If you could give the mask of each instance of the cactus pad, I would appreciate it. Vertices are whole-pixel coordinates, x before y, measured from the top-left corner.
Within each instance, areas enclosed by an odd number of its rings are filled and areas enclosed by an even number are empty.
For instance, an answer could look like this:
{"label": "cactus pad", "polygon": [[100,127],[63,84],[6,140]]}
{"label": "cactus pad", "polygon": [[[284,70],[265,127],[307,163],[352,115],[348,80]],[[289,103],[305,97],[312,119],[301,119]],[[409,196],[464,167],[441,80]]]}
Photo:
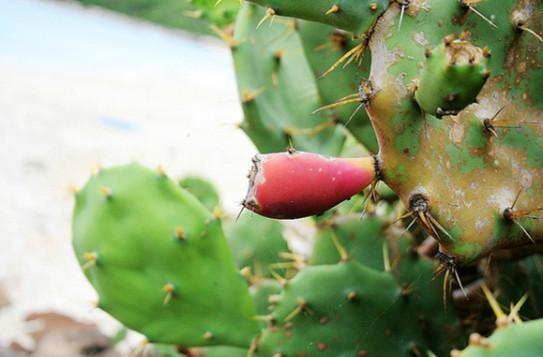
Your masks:
{"label": "cactus pad", "polygon": [[[494,250],[532,244],[543,235],[543,221],[529,218],[537,213],[543,201],[543,131],[540,92],[532,85],[540,79],[541,58],[536,55],[543,47],[543,43],[530,33],[519,28],[519,17],[525,16],[522,22],[537,30],[541,28],[541,3],[517,0],[464,2],[444,0],[431,0],[424,3],[413,1],[404,6],[394,2],[379,19],[370,41],[373,62],[370,77],[375,94],[366,107],[375,128],[380,146],[381,171],[383,179],[400,197],[427,230],[440,241],[442,251],[462,261],[471,261]],[[421,110],[414,99],[425,97],[426,74],[437,71],[427,66],[433,60],[425,57],[429,48],[439,52],[444,39],[452,34],[482,50],[472,48],[474,63],[461,65],[480,79],[484,58],[489,56],[487,66],[491,74],[474,102],[454,116],[444,116],[441,120]],[[463,80],[464,90],[456,89],[455,93],[472,93],[475,84],[480,85],[481,79]],[[441,75],[435,74],[427,79],[443,83]],[[442,100],[441,92],[434,90],[435,100]],[[471,100],[462,100],[454,109],[460,108]],[[467,73],[458,72],[456,82]],[[441,84],[440,90],[454,83]],[[415,82],[420,79],[419,93]],[[508,216],[508,208],[516,213]]]}
{"label": "cactus pad", "polygon": [[288,356],[303,355],[339,356],[374,355],[407,356],[413,353],[426,351],[427,346],[420,333],[416,315],[402,295],[402,290],[390,274],[369,269],[355,262],[347,262],[334,265],[311,266],[303,270],[286,285],[272,314],[272,324],[260,337],[259,352],[266,356],[277,354]]}
{"label": "cactus pad", "polygon": [[152,171],[135,164],[100,171],[90,179],[83,189],[77,194],[73,223],[73,247],[86,276],[98,292],[100,308],[111,314],[126,326],[142,333],[152,342],[176,344],[186,346],[217,345],[225,344],[247,347],[258,330],[254,317],[255,308],[244,279],[239,275],[223,234],[220,221],[192,196],[161,173]]}

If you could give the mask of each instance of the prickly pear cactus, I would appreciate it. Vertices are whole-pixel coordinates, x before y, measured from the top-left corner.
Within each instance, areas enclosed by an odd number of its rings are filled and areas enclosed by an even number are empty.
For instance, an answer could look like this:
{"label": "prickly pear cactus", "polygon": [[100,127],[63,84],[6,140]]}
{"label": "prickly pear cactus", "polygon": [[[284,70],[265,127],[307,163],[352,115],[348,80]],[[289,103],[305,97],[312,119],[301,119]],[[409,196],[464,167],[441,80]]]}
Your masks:
{"label": "prickly pear cactus", "polygon": [[253,0],[267,8],[266,17],[291,16],[337,26],[360,38],[360,50],[346,54],[338,63],[357,56],[367,46],[371,52],[371,69],[368,77],[349,98],[339,93],[333,107],[352,103],[357,97],[369,116],[379,143],[377,175],[400,197],[414,219],[439,241],[442,252],[451,257],[451,262],[470,262],[497,250],[539,244],[543,235],[543,221],[539,214],[543,209],[543,101],[541,97],[543,29],[542,2],[533,0],[452,0],[352,1],[324,1]]}
{"label": "prickly pear cactus", "polygon": [[[534,0],[253,0],[241,6],[234,29],[214,27],[232,50],[244,118],[240,126],[262,152],[254,158],[244,207],[269,218],[290,219],[316,215],[309,223],[317,231],[310,256],[289,252],[281,231],[281,224],[245,213],[230,231],[229,247],[222,232],[216,192],[196,180],[181,182],[191,195],[161,173],[133,165],[101,171],[77,194],[74,218],[74,248],[82,268],[100,296],[99,306],[130,328],[143,332],[151,341],[181,345],[170,350],[204,355],[305,356],[369,355],[396,356],[423,355],[482,356],[541,355],[541,320],[521,323],[523,319],[541,318],[542,266],[539,257],[525,257],[542,251],[543,229],[543,87],[543,2]],[[194,1],[206,11],[223,14],[208,1]],[[501,311],[511,303],[508,315]]]}
{"label": "prickly pear cactus", "polygon": [[99,297],[98,306],[119,320],[127,327],[143,333],[151,342],[168,343],[186,346],[225,345],[248,347],[258,331],[254,304],[244,280],[238,273],[222,231],[220,220],[214,216],[198,201],[161,172],[155,172],[134,164],[101,171],[91,178],[82,190],[77,193],[73,222],[73,247],[86,276],[96,289]]}

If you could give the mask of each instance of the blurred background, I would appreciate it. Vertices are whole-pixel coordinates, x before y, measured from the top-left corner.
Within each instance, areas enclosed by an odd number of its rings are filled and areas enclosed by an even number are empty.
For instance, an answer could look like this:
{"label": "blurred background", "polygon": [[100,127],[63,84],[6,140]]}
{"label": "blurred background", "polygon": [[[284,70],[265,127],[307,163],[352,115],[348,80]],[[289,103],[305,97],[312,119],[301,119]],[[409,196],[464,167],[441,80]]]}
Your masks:
{"label": "blurred background", "polygon": [[[231,214],[237,211],[246,188],[245,176],[255,148],[237,126],[243,116],[240,110],[229,49],[212,32],[188,0],[0,0],[0,203],[0,356],[17,356],[29,353],[40,356],[71,356],[85,346],[101,355],[128,355],[142,339],[131,332],[126,338],[120,324],[95,307],[96,295],[82,274],[71,248],[71,230],[72,190],[83,185],[93,169],[137,160],[153,168],[160,164],[171,177],[198,175],[211,181],[219,191],[224,209]],[[108,345],[120,341],[114,353]]]}

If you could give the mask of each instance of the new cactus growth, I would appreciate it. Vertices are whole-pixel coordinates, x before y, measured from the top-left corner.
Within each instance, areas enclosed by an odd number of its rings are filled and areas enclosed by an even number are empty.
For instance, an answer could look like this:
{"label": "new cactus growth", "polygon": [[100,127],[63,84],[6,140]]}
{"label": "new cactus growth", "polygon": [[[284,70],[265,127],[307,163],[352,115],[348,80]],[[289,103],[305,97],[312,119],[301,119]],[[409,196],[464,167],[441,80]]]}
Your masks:
{"label": "new cactus growth", "polygon": [[491,56],[488,48],[482,49],[475,46],[465,39],[456,39],[452,36],[448,36],[433,50],[426,52],[427,61],[424,66],[418,86],[415,93],[415,98],[421,109],[427,113],[440,117],[447,114],[455,114],[470,104],[474,103],[479,92],[490,74],[488,67],[487,58]]}

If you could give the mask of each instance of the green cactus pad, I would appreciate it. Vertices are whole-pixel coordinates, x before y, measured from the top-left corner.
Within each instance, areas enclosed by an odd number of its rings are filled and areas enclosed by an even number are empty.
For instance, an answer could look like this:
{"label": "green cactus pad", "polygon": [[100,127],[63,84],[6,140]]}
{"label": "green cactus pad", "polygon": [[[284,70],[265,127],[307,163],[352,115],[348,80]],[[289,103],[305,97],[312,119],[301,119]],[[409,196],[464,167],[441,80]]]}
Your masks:
{"label": "green cactus pad", "polygon": [[350,356],[365,355],[408,356],[417,352],[424,354],[427,347],[420,333],[416,315],[402,295],[402,290],[390,274],[369,269],[355,262],[348,262],[334,265],[311,266],[303,270],[286,285],[272,314],[275,323],[262,333],[259,344],[259,352],[265,356],[271,356],[277,353],[286,356],[306,355],[313,356]]}
{"label": "green cactus pad", "polygon": [[386,233],[383,221],[378,217],[371,217],[361,221],[358,217],[347,221],[339,221],[336,225],[322,229],[316,239],[310,263],[315,264],[329,264],[339,262],[340,257],[331,237],[333,233],[345,249],[350,259],[376,270],[385,271],[385,265],[383,252],[386,248],[388,264],[395,279],[402,288],[405,299],[409,301],[410,307],[416,312],[418,321],[422,323],[419,328],[428,345],[430,350],[438,355],[445,355],[453,348],[465,346],[466,337],[451,305],[443,306],[442,279],[433,277],[437,264],[432,260],[419,256],[413,248],[411,239],[400,237],[402,230],[389,229]]}
{"label": "green cactus pad", "polygon": [[479,336],[471,339],[470,344],[464,351],[460,352],[455,351],[450,355],[453,357],[508,357],[512,356],[533,357],[541,356],[543,349],[543,319],[521,323],[520,325],[511,325],[497,329],[488,339]]}
{"label": "green cactus pad", "polygon": [[276,21],[271,25],[265,25],[265,29],[254,30],[264,13],[263,9],[255,5],[245,4],[241,9],[236,23],[235,34],[236,45],[232,49],[238,86],[244,114],[244,120],[241,127],[261,152],[283,151],[292,143],[297,150],[312,151],[337,156],[343,144],[344,138],[343,127],[323,115],[312,115],[313,111],[321,106],[316,80],[305,56],[296,24],[293,20],[283,19]]}
{"label": "green cactus pad", "polygon": [[355,62],[344,68],[339,68],[320,78],[338,59],[358,45],[345,34],[325,25],[302,21],[298,23],[283,18],[264,28],[254,30],[258,20],[264,13],[263,9],[247,4],[242,9],[238,18],[235,33],[236,44],[232,49],[240,95],[245,117],[241,127],[261,152],[283,151],[291,142],[297,150],[313,151],[337,156],[343,145],[345,131],[344,126],[371,152],[377,152],[377,142],[367,115],[363,109],[358,107],[361,103],[354,103],[317,113],[313,112],[348,95],[356,94],[361,80],[368,78],[370,57],[368,52],[362,59],[362,63]]}
{"label": "green cactus pad", "polygon": [[111,314],[126,326],[142,333],[152,342],[191,346],[218,345],[249,346],[253,337],[258,331],[258,325],[254,319],[255,308],[244,280],[239,274],[222,232],[220,221],[190,194],[162,174],[134,164],[99,171],[77,195],[73,221],[73,247],[86,276],[98,292],[100,308]]}
{"label": "green cactus pad", "polygon": [[[304,52],[313,73],[317,80],[320,102],[325,105],[332,104],[339,99],[358,92],[359,84],[369,77],[369,72],[371,60],[371,54],[365,48],[361,54],[362,58],[347,65],[343,64],[330,72],[330,68],[343,56],[349,51],[356,47],[361,42],[352,40],[349,35],[329,26],[307,21],[299,21],[298,25],[300,38],[302,43]],[[363,108],[356,108],[362,103],[355,103],[334,108],[323,113],[346,126],[350,133],[371,153],[377,153],[378,149],[377,141],[367,114]]]}

